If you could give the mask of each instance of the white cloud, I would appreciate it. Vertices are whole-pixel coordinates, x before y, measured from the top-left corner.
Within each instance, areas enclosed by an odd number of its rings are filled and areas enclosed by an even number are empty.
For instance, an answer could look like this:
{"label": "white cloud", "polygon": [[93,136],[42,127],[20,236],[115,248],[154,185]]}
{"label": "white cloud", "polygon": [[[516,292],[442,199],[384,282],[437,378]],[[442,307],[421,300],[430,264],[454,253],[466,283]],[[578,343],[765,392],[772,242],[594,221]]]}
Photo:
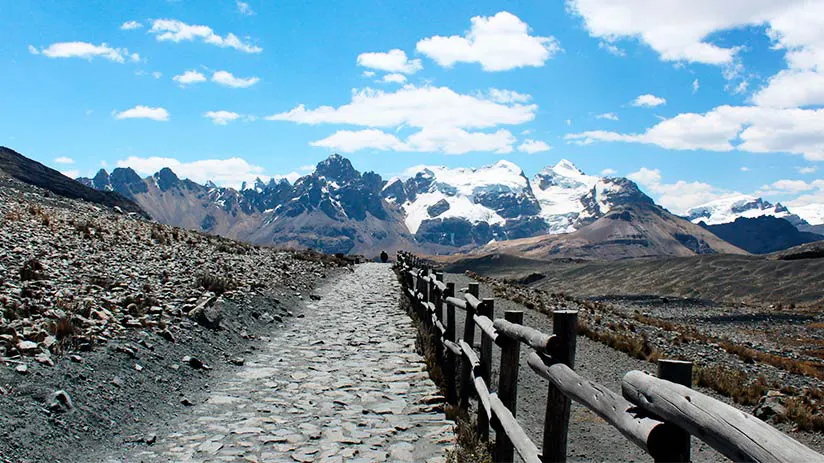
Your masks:
{"label": "white cloud", "polygon": [[429,127],[487,128],[499,125],[518,125],[534,119],[537,105],[503,104],[482,97],[458,93],[447,87],[422,86],[407,85],[397,91],[391,92],[369,88],[353,91],[352,102],[338,107],[322,106],[315,109],[307,109],[304,105],[300,105],[287,112],[267,116],[267,120],[279,120],[313,125],[325,123],[338,124],[347,124],[371,127],[386,127],[409,126],[418,128]]}
{"label": "white cloud", "polygon": [[238,9],[238,12],[243,15],[250,16],[255,15],[255,11],[251,8],[249,4],[240,0],[236,0],[236,5]]}
{"label": "white cloud", "polygon": [[700,84],[698,79],[697,78],[693,80],[692,85],[692,93],[695,94],[697,93],[700,87]]}
{"label": "white cloud", "polygon": [[491,88],[489,90],[489,99],[498,103],[525,103],[531,100],[532,96],[528,94],[523,94],[512,90]]}
{"label": "white cloud", "polygon": [[575,144],[587,144],[599,141],[614,141],[654,144],[667,149],[686,150],[732,151],[736,150],[755,153],[786,153],[803,155],[807,160],[820,161],[824,160],[824,114],[824,110],[786,109],[746,106],[720,106],[704,114],[683,113],[659,123],[642,133],[628,134],[605,131],[591,131],[566,135],[565,139]]}
{"label": "white cloud", "polygon": [[364,149],[374,149],[384,151],[415,152],[442,152],[448,154],[463,154],[470,152],[490,151],[501,154],[509,153],[513,151],[512,145],[516,142],[515,138],[509,131],[501,129],[495,132],[469,132],[459,128],[449,127],[436,128],[428,127],[412,134],[404,141],[395,136],[376,129],[368,129],[356,131],[340,130],[325,139],[310,142],[312,146],[329,148],[348,153]]}
{"label": "white cloud", "polygon": [[121,120],[124,119],[149,119],[157,121],[168,121],[169,117],[167,110],[161,107],[156,108],[139,105],[134,107],[114,114],[115,119]]}
{"label": "white cloud", "polygon": [[169,167],[179,176],[202,184],[210,180],[221,186],[227,186],[237,188],[244,182],[252,182],[257,178],[266,181],[271,178],[288,177],[292,174],[267,176],[263,167],[252,164],[241,158],[235,157],[224,159],[209,159],[184,162],[174,158],[166,157],[141,157],[131,156],[124,160],[117,161],[117,167],[130,167],[142,175],[152,175],[164,167]]}
{"label": "white cloud", "polygon": [[422,69],[421,59],[416,59],[410,60],[404,51],[399,49],[393,49],[388,52],[372,52],[360,54],[357,58],[357,64],[363,67],[394,73],[412,74]]}
{"label": "white cloud", "polygon": [[570,119],[566,119],[565,122],[567,126],[571,126],[572,124],[572,120]]}
{"label": "white cloud", "polygon": [[[749,31],[763,31],[773,43],[772,49],[784,51],[787,68],[776,75],[752,98],[756,103],[770,106],[785,107],[824,104],[824,94],[821,89],[822,76],[818,75],[824,73],[824,3],[820,1],[796,0],[731,0],[727,1],[707,0],[684,1],[664,0],[655,2],[612,0],[569,0],[570,9],[582,17],[586,28],[593,37],[612,42],[622,39],[637,39],[649,46],[665,61],[694,62],[723,66],[726,79],[736,78],[744,71],[737,53],[749,43],[742,40],[739,44],[719,41],[713,43],[719,32],[751,27]],[[745,83],[733,88],[734,92],[741,93],[747,91]]]}
{"label": "white cloud", "polygon": [[152,77],[156,79],[158,79],[162,77],[162,73],[158,71],[154,71],[153,73],[152,71]]}
{"label": "white cloud", "polygon": [[609,113],[604,113],[596,115],[597,120],[598,119],[605,119],[614,121],[618,121],[619,117],[614,113],[608,112]]}
{"label": "white cloud", "polygon": [[750,168],[746,166],[743,166],[738,169],[742,172],[749,172],[751,170]]}
{"label": "white cloud", "polygon": [[809,183],[802,180],[781,179],[767,185],[763,185],[758,194],[765,195],[792,195],[810,191],[815,189],[824,187],[824,180],[817,180]]}
{"label": "white cloud", "polygon": [[154,34],[158,41],[170,41],[175,42],[200,40],[205,43],[214,45],[224,48],[232,48],[247,53],[259,53],[264,50],[260,47],[252,44],[247,41],[245,42],[232,33],[222,36],[216,34],[210,27],[202,25],[190,25],[178,20],[170,19],[158,19],[153,21],[149,33]]}
{"label": "white cloud", "polygon": [[407,79],[405,75],[397,73],[390,74],[384,75],[382,81],[386,83],[397,83],[401,84],[405,83]]}
{"label": "white cloud", "polygon": [[605,177],[613,176],[618,173],[617,172],[615,169],[610,168],[606,168],[601,171],[601,175]]}
{"label": "white cloud", "polygon": [[366,70],[368,71],[363,71],[362,75],[365,77],[370,78],[374,76],[375,74],[375,72],[374,71],[370,71]]}
{"label": "white cloud", "polygon": [[807,70],[800,71],[794,70],[784,70],[769,79],[768,84],[752,96],[753,103],[764,106],[781,107],[791,107],[824,104],[824,73]]}
{"label": "white cloud", "polygon": [[204,82],[208,79],[201,73],[195,70],[187,70],[182,74],[173,76],[172,79],[177,82],[182,86],[185,86],[191,84]]}
{"label": "white cloud", "polygon": [[131,20],[123,23],[120,27],[121,30],[133,30],[138,29],[143,27],[143,24],[137,21]]}
{"label": "white cloud", "polygon": [[650,94],[644,94],[639,96],[631,102],[631,106],[642,107],[656,107],[662,105],[666,103],[666,99]]}
{"label": "white cloud", "polygon": [[807,166],[805,167],[800,167],[797,169],[800,174],[804,174],[804,175],[808,174],[812,174],[818,171],[817,167],[813,166]]}
{"label": "white cloud", "polygon": [[701,182],[689,182],[682,180],[672,183],[663,183],[661,170],[643,167],[639,170],[626,176],[646,189],[656,198],[656,202],[677,214],[683,214],[689,209],[723,197],[737,195],[737,193],[717,188],[709,184]]}
{"label": "white cloud", "polygon": [[552,147],[544,141],[530,139],[526,139],[517,147],[518,151],[523,152],[530,154],[541,152],[549,151]]}
{"label": "white cloud", "polygon": [[226,125],[230,122],[234,121],[242,117],[240,114],[234,112],[223,110],[217,111],[209,111],[204,113],[204,117],[211,119],[215,125]]}
{"label": "white cloud", "polygon": [[74,164],[75,162],[72,158],[64,156],[54,158],[54,162],[60,164]]}
{"label": "white cloud", "polygon": [[608,52],[613,55],[622,57],[626,55],[625,51],[614,44],[607,41],[599,41],[599,48],[604,49]]}
{"label": "white cloud", "polygon": [[29,52],[36,55],[42,54],[44,56],[51,58],[78,58],[90,60],[97,57],[120,63],[128,61],[140,61],[140,56],[136,53],[129,53],[127,49],[123,48],[112,48],[104,43],[97,45],[85,42],[61,42],[54,43],[40,50],[31,45],[28,46]]}
{"label": "white cloud", "polygon": [[211,80],[216,83],[226,86],[236,88],[247,88],[261,81],[259,77],[250,77],[246,78],[236,77],[231,73],[227,71],[217,71],[213,73]]}
{"label": "white cloud", "polygon": [[502,11],[490,17],[478,16],[471,18],[471,27],[465,36],[454,35],[449,37],[435,36],[420,40],[416,46],[417,51],[436,61],[441,66],[450,67],[459,62],[472,63],[478,62],[485,71],[502,71],[527,66],[540,67],[549,59],[562,50],[557,39],[551,36],[546,37],[529,35],[530,27],[516,16],[506,11]]}

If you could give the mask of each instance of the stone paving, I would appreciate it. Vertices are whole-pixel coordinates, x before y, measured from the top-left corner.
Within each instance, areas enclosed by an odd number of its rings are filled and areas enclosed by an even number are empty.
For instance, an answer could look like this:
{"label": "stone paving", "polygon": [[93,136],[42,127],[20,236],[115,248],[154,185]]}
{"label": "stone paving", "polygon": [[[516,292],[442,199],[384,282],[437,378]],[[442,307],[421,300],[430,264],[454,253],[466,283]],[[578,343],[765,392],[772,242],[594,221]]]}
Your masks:
{"label": "stone paving", "polygon": [[173,433],[160,436],[154,446],[139,450],[125,461],[144,462],[214,462],[237,461],[264,462],[373,462],[391,461],[444,462],[446,450],[454,444],[453,424],[445,419],[442,409],[443,399],[428,376],[425,364],[414,348],[415,331],[409,318],[398,306],[399,287],[389,264],[370,264],[357,265],[354,272],[342,276],[324,289],[322,299],[308,305],[304,318],[295,319],[273,335],[271,341],[242,367],[218,379],[207,402],[195,406],[173,426]]}

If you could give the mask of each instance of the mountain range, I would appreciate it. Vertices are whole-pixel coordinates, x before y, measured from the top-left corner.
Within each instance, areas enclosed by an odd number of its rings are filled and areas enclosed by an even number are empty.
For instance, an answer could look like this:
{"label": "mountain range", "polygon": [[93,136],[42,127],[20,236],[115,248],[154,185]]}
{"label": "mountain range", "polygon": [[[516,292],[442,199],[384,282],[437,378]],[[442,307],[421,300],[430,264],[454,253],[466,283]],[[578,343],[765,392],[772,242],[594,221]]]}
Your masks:
{"label": "mountain range", "polygon": [[[754,245],[753,224],[747,224],[746,241],[736,240],[737,233],[726,228],[721,239],[712,230],[715,225],[734,222],[739,217],[773,216],[790,222],[794,228],[822,226],[809,223],[779,204],[773,205],[758,198],[712,203],[689,211],[685,217],[678,217],[658,205],[629,179],[587,175],[566,159],[545,168],[529,179],[518,166],[506,160],[476,169],[421,166],[411,170],[407,177],[384,180],[378,173],[357,171],[348,159],[335,154],[317,164],[313,172],[292,182],[258,179],[237,189],[218,186],[210,181],[203,185],[177,176],[169,167],[143,178],[129,167],[117,167],[110,173],[102,169],[93,177],[62,182],[55,180],[62,175],[5,147],[1,151],[7,170],[42,173],[62,188],[103,195],[101,203],[117,198],[125,209],[141,211],[160,222],[259,244],[373,255],[383,250],[405,249],[430,254],[513,252],[541,258],[566,257],[605,259],[667,255],[758,252],[762,245]],[[783,240],[768,241],[767,249],[782,248]],[[799,237],[785,234],[787,247],[798,242]],[[754,229],[777,230],[774,223],[762,226],[757,222]],[[805,234],[803,240],[808,242],[819,235]]]}

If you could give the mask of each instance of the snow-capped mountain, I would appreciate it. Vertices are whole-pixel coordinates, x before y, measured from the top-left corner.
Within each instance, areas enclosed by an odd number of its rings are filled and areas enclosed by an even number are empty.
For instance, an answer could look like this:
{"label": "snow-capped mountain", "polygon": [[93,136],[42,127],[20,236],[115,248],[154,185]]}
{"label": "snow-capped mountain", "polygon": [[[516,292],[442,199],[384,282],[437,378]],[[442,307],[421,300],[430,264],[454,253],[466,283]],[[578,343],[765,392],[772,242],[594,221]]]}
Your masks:
{"label": "snow-capped mountain", "polygon": [[391,179],[383,188],[383,197],[402,208],[408,230],[420,241],[458,247],[470,245],[482,245],[488,242],[570,232],[603,216],[615,206],[635,202],[653,202],[627,179],[588,176],[568,160],[562,160],[557,164],[544,169],[530,182],[518,166],[508,161],[500,161],[496,164],[475,169],[420,166],[406,182],[398,178]]}
{"label": "snow-capped mountain", "polygon": [[314,171],[291,184],[286,180],[255,180],[237,190],[218,186],[211,182],[202,185],[179,177],[168,167],[142,180],[131,168],[117,168],[110,174],[103,169],[93,178],[77,179],[98,190],[115,191],[135,200],[157,221],[259,243],[315,248],[330,252],[370,252],[376,249],[401,247],[439,253],[472,248],[491,242],[570,232],[595,221],[618,206],[653,203],[633,182],[623,178],[603,178],[586,175],[570,162],[565,160],[544,169],[530,181],[516,164],[506,161],[475,169],[420,166],[406,179],[395,178],[385,181],[374,172],[359,173],[344,157],[333,155],[318,164]]}
{"label": "snow-capped mountain", "polygon": [[685,215],[687,219],[694,223],[704,222],[708,225],[713,225],[734,222],[738,217],[751,218],[763,216],[771,216],[779,218],[787,218],[792,215],[787,208],[779,203],[773,204],[758,197],[746,195],[738,195],[715,200],[689,209]]}

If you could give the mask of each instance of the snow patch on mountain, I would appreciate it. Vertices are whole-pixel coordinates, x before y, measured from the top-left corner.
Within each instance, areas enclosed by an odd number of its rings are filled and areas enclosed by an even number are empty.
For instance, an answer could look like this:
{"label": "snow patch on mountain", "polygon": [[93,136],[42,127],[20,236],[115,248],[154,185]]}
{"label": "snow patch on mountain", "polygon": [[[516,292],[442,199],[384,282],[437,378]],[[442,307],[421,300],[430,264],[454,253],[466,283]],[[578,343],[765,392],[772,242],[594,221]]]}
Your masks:
{"label": "snow patch on mountain", "polygon": [[792,212],[793,212],[811,225],[819,225],[824,224],[824,204],[808,204],[810,205],[798,206],[792,206]]}
{"label": "snow patch on mountain", "polygon": [[532,190],[541,207],[540,216],[549,224],[549,234],[567,233],[575,231],[575,225],[581,215],[588,213],[583,198],[596,189],[595,197],[598,203],[604,206],[603,214],[610,210],[605,195],[609,190],[608,186],[602,182],[601,178],[585,174],[570,161],[563,159],[555,165],[547,167],[535,175],[532,184]]}

